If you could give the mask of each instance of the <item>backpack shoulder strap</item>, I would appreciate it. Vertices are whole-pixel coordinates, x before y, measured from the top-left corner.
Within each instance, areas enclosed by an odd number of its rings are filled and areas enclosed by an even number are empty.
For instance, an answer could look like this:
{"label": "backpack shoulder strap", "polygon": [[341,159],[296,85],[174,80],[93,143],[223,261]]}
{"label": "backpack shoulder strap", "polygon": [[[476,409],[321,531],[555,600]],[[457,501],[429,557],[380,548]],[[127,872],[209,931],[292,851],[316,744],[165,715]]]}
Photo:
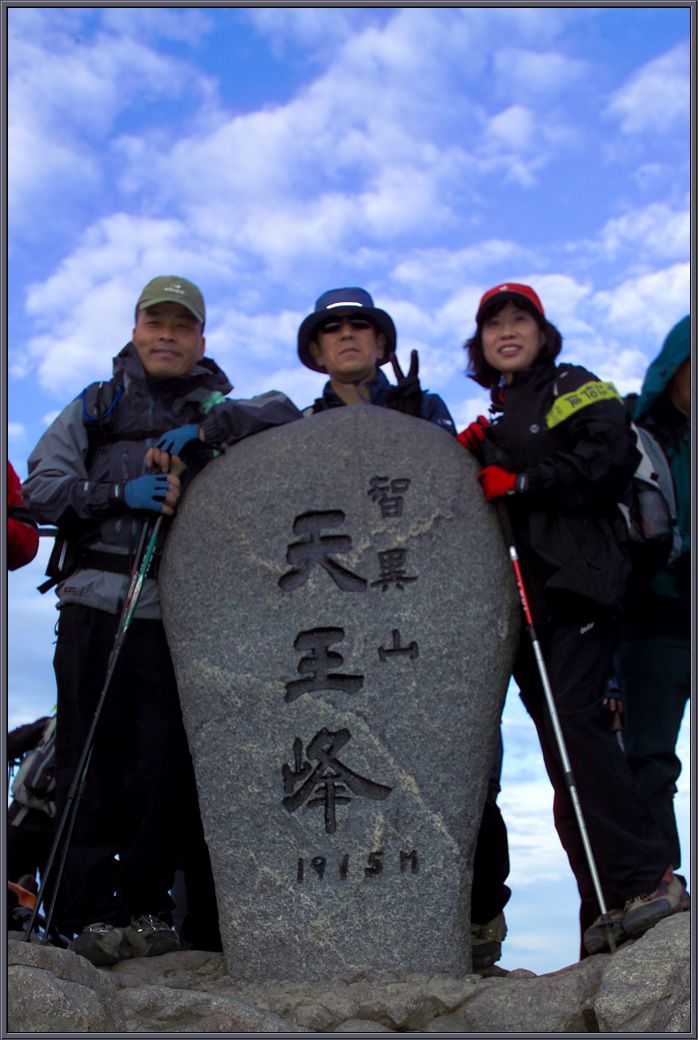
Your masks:
{"label": "backpack shoulder strap", "polygon": [[675,490],[671,470],[665,454],[660,444],[650,431],[631,422],[631,426],[637,437],[637,447],[643,457],[636,470],[635,479],[640,480],[657,488],[665,500],[669,509],[673,527],[673,543],[668,562],[672,562],[681,553],[681,537],[677,522],[677,507]]}
{"label": "backpack shoulder strap", "polygon": [[86,468],[89,468],[101,443],[103,443],[113,425],[116,407],[123,390],[122,384],[113,377],[109,380],[93,382],[83,389],[81,397],[82,403],[82,419],[88,435],[88,449],[85,461]]}

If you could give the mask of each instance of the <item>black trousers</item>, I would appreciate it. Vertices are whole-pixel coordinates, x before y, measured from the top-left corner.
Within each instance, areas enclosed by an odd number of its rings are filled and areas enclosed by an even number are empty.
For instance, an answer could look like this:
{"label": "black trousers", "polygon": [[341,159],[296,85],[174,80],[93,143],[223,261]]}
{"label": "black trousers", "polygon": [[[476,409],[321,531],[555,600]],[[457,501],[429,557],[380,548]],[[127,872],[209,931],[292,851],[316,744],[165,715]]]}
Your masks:
{"label": "black trousers", "polygon": [[686,704],[690,696],[691,658],[691,637],[689,612],[686,608],[686,618],[672,630],[667,631],[662,624],[662,619],[651,614],[626,625],[614,661],[624,707],[625,753],[640,796],[656,820],[669,844],[673,867],[679,868],[681,860],[680,844],[673,804],[677,781],[682,767],[675,748]]}
{"label": "black trousers", "polygon": [[44,868],[51,850],[54,834],[54,820],[45,813],[37,809],[30,809],[17,826],[14,822],[24,807],[13,801],[8,810],[6,838],[7,866],[8,879],[16,883],[22,876],[29,875],[34,877],[39,873],[43,879]]}
{"label": "black trousers", "polygon": [[[172,662],[161,621],[135,619],[128,630],[97,727],[92,756],[69,849],[57,909],[57,922],[67,936],[96,921],[124,926],[141,913],[168,914],[173,905],[170,895],[177,853],[198,825],[198,804],[193,770],[182,719]],[[58,693],[56,749],[57,815],[59,819],[100,696],[118,624],[117,616],[92,608],[70,604],[61,608],[54,664]]]}
{"label": "black trousers", "polygon": [[490,922],[501,912],[511,896],[511,889],[505,884],[510,867],[507,829],[496,801],[499,793],[503,753],[503,742],[500,728],[497,746],[491,772],[474,856],[471,898],[471,923],[483,924]]}
{"label": "black trousers", "polygon": [[[607,909],[622,908],[626,900],[653,890],[672,860],[666,841],[637,792],[628,765],[602,709],[618,634],[618,618],[615,610],[570,594],[560,594],[555,600],[552,618],[537,631]],[[513,672],[521,697],[536,726],[548,775],[554,789],[554,823],[578,884],[582,902],[580,918],[583,931],[600,912],[551,721],[530,639],[524,630]]]}

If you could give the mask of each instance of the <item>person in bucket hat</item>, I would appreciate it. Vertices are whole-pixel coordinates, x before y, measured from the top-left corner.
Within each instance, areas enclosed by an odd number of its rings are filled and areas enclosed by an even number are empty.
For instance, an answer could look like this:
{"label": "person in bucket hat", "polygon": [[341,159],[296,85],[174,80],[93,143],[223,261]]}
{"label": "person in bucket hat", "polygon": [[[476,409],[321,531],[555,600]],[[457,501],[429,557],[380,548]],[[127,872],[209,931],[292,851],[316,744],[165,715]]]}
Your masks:
{"label": "person in bucket hat", "polygon": [[[314,311],[301,323],[298,333],[298,355],[304,365],[314,371],[329,374],[329,380],[322,395],[304,414],[310,414],[341,405],[374,404],[429,420],[455,435],[455,426],[446,406],[439,396],[423,391],[419,383],[417,351],[412,350],[409,374],[404,375],[395,354],[397,336],[393,321],[385,311],[374,306],[372,296],[361,287],[328,290],[317,299]],[[380,368],[390,359],[398,384],[391,384]]]}
{"label": "person in bucket hat", "polygon": [[523,702],[536,725],[548,774],[554,789],[554,820],[581,894],[582,957],[609,949],[609,932],[617,944],[639,936],[661,918],[689,907],[685,880],[673,873],[671,848],[640,797],[603,706],[619,632],[620,606],[630,572],[627,531],[618,506],[641,458],[624,404],[613,384],[604,382],[581,366],[555,363],[563,344],[560,333],[547,317],[537,292],[522,283],[503,283],[484,293],[477,308],[475,333],[465,344],[471,378],[491,391],[491,422],[482,415],[457,437],[484,464],[479,476],[486,499],[506,503],[521,570],[575,782],[608,913],[602,916],[550,713],[546,705],[540,670],[528,632],[524,630],[512,672]]}
{"label": "person in bucket hat", "polygon": [[[375,307],[369,293],[359,287],[326,291],[317,300],[314,312],[304,319],[298,332],[298,355],[307,368],[330,375],[323,393],[304,413],[308,417],[330,408],[361,404],[392,408],[431,421],[454,436],[456,431],[447,407],[439,396],[421,391],[417,375],[417,352],[413,350],[409,374],[405,378],[395,357],[396,333],[392,318],[384,311]],[[507,931],[502,909],[511,894],[505,883],[509,867],[506,829],[497,805],[502,749],[500,736],[489,781],[475,857],[473,875],[471,936],[474,970],[485,972],[501,957],[501,944]],[[392,386],[379,368],[391,360],[399,384]]]}

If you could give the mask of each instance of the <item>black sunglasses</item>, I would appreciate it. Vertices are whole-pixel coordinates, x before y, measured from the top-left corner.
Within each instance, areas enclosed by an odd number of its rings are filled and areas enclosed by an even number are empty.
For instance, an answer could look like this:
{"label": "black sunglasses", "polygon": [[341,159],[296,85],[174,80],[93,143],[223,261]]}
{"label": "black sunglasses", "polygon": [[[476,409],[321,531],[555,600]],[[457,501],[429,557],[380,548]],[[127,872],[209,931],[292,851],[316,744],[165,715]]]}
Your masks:
{"label": "black sunglasses", "polygon": [[364,330],[375,327],[372,322],[364,318],[353,317],[349,316],[343,316],[336,319],[332,319],[325,322],[319,326],[319,331],[326,333],[333,333],[338,331],[344,323],[349,324],[352,329],[359,330]]}

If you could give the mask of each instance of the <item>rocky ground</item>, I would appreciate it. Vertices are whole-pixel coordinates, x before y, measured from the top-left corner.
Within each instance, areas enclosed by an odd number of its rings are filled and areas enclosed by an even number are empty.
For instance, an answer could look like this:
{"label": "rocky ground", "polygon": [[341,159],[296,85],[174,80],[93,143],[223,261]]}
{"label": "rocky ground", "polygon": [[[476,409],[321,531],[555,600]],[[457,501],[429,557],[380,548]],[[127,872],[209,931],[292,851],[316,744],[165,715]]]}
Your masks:
{"label": "rocky ground", "polygon": [[49,1032],[63,1035],[78,1032],[183,1032],[370,1033],[391,1032],[456,1033],[559,1032],[658,1033],[690,1032],[690,913],[683,913],[662,921],[643,937],[621,947],[615,955],[600,954],[541,977],[522,969],[483,978],[475,974],[456,979],[442,975],[396,974],[369,977],[359,973],[324,982],[309,984],[274,982],[242,986],[228,974],[221,954],[185,950],[155,958],[126,960],[112,967],[99,969],[69,951],[17,941],[9,941],[8,998],[8,1032]]}

